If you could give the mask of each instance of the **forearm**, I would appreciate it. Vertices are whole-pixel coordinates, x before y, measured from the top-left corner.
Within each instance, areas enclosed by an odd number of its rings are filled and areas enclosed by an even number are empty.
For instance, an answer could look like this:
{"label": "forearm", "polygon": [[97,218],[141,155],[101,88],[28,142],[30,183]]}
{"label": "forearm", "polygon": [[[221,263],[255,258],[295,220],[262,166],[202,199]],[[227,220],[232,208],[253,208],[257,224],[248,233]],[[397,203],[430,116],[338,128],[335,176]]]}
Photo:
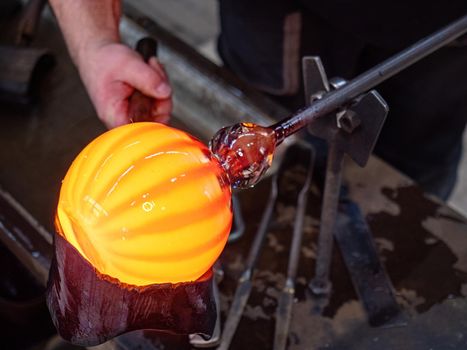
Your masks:
{"label": "forearm", "polygon": [[121,12],[121,4],[119,0],[49,0],[63,33],[72,58],[77,65],[79,66],[85,52],[89,52],[90,49],[96,49],[106,44],[119,41],[119,23]]}

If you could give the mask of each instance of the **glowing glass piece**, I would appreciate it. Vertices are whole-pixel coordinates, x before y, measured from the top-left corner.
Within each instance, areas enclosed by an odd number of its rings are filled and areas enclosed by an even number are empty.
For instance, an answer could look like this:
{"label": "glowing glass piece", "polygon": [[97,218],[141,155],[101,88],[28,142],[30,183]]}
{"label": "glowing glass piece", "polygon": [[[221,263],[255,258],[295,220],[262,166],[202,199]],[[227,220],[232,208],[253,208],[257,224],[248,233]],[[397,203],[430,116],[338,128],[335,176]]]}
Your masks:
{"label": "glowing glass piece", "polygon": [[254,186],[261,178],[271,165],[277,142],[277,137],[274,129],[257,125],[252,123],[240,123],[229,127],[225,127],[218,131],[210,142],[210,148],[212,153],[219,161],[222,165],[230,181],[233,188],[246,188]]}
{"label": "glowing glass piece", "polygon": [[115,278],[122,282],[140,286],[158,283],[172,283],[194,281],[203,275],[213,264],[223,249],[229,234],[232,220],[230,185],[222,167],[203,144],[184,132],[158,123],[134,123],[108,131],[93,141],[77,156],[63,180],[57,211],[57,228],[60,234],[80,252],[99,272]]}

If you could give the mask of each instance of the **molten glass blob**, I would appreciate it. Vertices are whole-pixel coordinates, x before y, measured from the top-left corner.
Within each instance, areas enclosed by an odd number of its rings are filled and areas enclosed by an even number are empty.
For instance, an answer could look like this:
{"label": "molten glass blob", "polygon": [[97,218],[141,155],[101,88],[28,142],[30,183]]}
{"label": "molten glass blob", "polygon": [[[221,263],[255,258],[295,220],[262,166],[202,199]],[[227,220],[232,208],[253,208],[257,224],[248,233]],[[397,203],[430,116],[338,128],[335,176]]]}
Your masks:
{"label": "molten glass blob", "polygon": [[116,128],[102,135],[89,144],[75,159],[63,181],[57,212],[57,227],[61,235],[88,261],[100,272],[125,283],[140,286],[158,283],[173,283],[195,281],[209,270],[224,248],[231,227],[232,215],[230,204],[231,200],[231,189],[220,164],[203,144],[184,132],[156,123],[135,123]]}
{"label": "molten glass blob", "polygon": [[228,127],[226,127],[217,132],[210,143],[210,148],[213,155],[217,158],[224,168],[233,188],[246,188],[254,186],[271,165],[276,145],[276,136],[275,132],[272,128],[264,127],[251,123],[241,123]]}

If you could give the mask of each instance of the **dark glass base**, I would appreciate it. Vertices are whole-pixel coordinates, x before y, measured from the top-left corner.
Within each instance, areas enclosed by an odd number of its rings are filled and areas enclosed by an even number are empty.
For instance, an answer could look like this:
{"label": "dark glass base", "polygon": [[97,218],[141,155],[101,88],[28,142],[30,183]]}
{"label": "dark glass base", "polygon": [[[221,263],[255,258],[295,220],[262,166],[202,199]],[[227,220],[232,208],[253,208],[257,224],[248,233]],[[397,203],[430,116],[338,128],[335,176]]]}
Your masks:
{"label": "dark glass base", "polygon": [[138,286],[121,283],[116,279],[100,273],[69,243],[60,234],[55,234],[55,251],[50,273],[47,290],[47,304],[58,333],[66,340],[76,345],[91,346],[100,344],[116,336],[133,330],[148,329],[164,331],[176,334],[200,334],[207,338],[211,337],[216,321],[216,307],[212,286],[212,271],[210,270],[197,281],[173,284],[155,284],[147,286]]}

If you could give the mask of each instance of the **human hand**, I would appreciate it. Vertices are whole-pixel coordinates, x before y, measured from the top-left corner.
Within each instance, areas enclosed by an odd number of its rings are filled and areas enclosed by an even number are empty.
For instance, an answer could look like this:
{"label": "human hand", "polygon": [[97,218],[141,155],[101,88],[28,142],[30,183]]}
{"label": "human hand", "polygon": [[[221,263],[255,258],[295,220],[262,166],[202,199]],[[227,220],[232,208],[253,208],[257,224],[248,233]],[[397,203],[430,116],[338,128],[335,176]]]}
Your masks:
{"label": "human hand", "polygon": [[151,114],[152,120],[163,123],[168,123],[172,107],[171,88],[166,74],[158,59],[152,56],[146,64],[138,53],[120,43],[111,42],[95,47],[91,47],[81,52],[77,61],[81,77],[86,87],[100,119],[105,123],[108,128],[112,128],[129,123],[129,98],[136,89],[148,96],[154,98],[154,102]]}

